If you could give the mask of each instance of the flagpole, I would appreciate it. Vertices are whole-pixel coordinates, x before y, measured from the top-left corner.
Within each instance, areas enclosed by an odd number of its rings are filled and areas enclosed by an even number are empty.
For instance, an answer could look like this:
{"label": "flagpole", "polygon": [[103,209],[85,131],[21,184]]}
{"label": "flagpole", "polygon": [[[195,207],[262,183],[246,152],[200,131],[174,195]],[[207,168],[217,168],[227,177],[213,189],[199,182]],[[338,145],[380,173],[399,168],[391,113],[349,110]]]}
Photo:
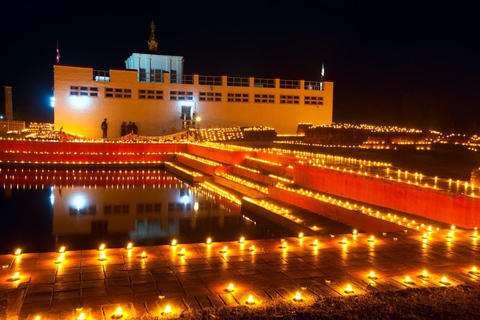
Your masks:
{"label": "flagpole", "polygon": [[320,90],[324,91],[323,90],[324,74],[324,64],[322,63],[321,75],[321,79]]}

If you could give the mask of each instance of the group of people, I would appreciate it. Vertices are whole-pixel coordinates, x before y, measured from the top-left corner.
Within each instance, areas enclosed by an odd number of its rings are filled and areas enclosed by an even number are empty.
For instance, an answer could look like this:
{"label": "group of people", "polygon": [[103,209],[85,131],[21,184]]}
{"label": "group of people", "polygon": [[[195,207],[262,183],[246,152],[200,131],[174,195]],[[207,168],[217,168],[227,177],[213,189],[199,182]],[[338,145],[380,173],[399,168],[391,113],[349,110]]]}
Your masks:
{"label": "group of people", "polygon": [[133,134],[138,135],[138,127],[135,123],[130,121],[128,124],[126,122],[122,122],[121,129],[121,136],[124,136],[129,134]]}
{"label": "group of people", "polygon": [[193,114],[193,117],[190,116],[190,113],[188,113],[182,112],[180,116],[180,120],[182,120],[182,129],[195,128],[196,122],[198,115],[195,111]]}
{"label": "group of people", "polygon": [[[121,129],[121,135],[122,137],[130,134],[138,135],[138,127],[135,123],[130,121],[128,124],[126,122],[122,122]],[[105,139],[107,138],[108,127],[107,120],[106,117],[102,123],[101,122],[102,138]]]}

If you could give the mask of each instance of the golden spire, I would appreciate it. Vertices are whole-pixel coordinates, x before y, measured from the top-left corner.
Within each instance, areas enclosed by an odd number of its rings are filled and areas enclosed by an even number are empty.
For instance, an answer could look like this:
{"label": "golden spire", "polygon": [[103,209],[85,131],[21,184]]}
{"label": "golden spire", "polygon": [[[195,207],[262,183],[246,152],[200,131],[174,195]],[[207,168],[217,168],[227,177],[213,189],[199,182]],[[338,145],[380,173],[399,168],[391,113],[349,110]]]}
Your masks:
{"label": "golden spire", "polygon": [[150,26],[151,28],[151,32],[148,43],[149,49],[151,51],[157,51],[158,43],[156,39],[155,32],[155,25],[153,19]]}

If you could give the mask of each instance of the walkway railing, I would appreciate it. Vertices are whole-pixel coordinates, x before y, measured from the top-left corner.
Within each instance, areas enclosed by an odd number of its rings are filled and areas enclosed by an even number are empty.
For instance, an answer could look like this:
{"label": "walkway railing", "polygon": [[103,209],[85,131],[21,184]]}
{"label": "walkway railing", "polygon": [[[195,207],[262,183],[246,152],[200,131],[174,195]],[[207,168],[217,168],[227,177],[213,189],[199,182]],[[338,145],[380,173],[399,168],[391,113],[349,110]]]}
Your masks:
{"label": "walkway railing", "polygon": [[[323,81],[317,81],[293,80],[247,77],[214,76],[193,74],[189,75],[157,71],[155,72],[146,72],[143,69],[137,73],[137,82],[145,82],[194,85],[217,86],[240,87],[273,88],[300,90],[316,90],[320,91],[324,90]],[[110,81],[110,71],[97,70],[93,70],[93,81]]]}
{"label": "walkway railing", "polygon": [[202,120],[201,121],[191,120],[179,120],[169,125],[164,126],[163,133],[164,135],[169,134],[178,133],[176,132],[186,131],[190,129],[201,129],[220,128],[239,127],[231,123],[224,122],[211,120]]}

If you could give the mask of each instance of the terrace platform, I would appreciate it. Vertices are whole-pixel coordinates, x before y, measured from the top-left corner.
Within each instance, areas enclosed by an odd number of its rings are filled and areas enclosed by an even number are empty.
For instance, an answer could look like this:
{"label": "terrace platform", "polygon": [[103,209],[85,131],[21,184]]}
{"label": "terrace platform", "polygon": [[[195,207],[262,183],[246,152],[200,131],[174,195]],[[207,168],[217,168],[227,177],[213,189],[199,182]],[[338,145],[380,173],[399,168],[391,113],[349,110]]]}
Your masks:
{"label": "terrace platform", "polygon": [[[479,246],[472,230],[458,230],[444,229],[430,233],[424,240],[421,233],[416,231],[375,234],[375,242],[369,242],[371,234],[344,235],[264,240],[250,240],[208,244],[202,243],[141,247],[75,251],[66,251],[62,259],[61,253],[25,253],[18,256],[11,254],[0,256],[0,320],[18,317],[23,319],[75,319],[84,313],[86,319],[112,319],[112,315],[121,307],[124,319],[145,316],[160,317],[179,314],[185,310],[204,309],[245,305],[250,296],[253,301],[252,308],[278,300],[284,300],[296,303],[310,303],[317,299],[361,294],[374,291],[400,290],[412,287],[446,287],[480,280],[480,274],[471,270],[479,261]],[[303,301],[297,302],[292,300],[298,291]],[[168,304],[172,313],[163,313]],[[233,283],[233,292],[225,290]],[[10,279],[18,272],[18,280]],[[346,290],[349,284],[352,291]]]}

